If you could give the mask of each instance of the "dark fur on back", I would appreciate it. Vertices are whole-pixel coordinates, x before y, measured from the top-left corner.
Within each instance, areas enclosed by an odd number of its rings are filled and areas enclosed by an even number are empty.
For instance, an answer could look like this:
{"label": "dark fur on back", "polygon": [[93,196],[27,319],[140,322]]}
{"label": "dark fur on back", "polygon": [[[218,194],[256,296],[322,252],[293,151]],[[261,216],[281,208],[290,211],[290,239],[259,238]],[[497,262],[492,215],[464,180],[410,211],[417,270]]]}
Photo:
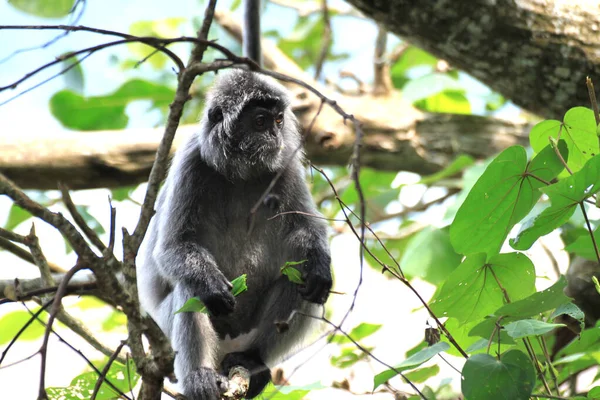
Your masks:
{"label": "dark fur on back", "polygon": [[[250,394],[257,395],[268,381],[268,367],[286,354],[308,329],[311,319],[296,314],[287,333],[277,333],[274,322],[287,320],[295,309],[309,312],[326,300],[331,283],[330,258],[325,224],[321,220],[305,215],[317,213],[304,180],[301,152],[296,151],[299,141],[297,122],[290,108],[287,92],[279,85],[250,71],[236,70],[220,77],[209,95],[199,130],[176,153],[168,176],[158,198],[156,212],[138,258],[138,283],[141,303],[168,335],[177,353],[175,371],[184,392],[191,399],[218,400],[220,376],[216,371],[221,369],[225,374],[233,361],[254,369]],[[254,110],[263,108],[279,115],[283,113],[283,122],[270,131],[263,131],[246,122]],[[306,260],[300,268],[305,282],[303,286],[292,283],[279,271],[286,262]],[[198,313],[175,313],[190,297],[199,296],[210,311],[210,315]],[[229,293],[229,281],[247,273],[248,291],[235,298]],[[270,200],[252,216],[251,211],[276,174],[281,172],[282,176],[270,192]],[[299,210],[302,214],[275,214]],[[248,229],[252,218],[253,230]]]}

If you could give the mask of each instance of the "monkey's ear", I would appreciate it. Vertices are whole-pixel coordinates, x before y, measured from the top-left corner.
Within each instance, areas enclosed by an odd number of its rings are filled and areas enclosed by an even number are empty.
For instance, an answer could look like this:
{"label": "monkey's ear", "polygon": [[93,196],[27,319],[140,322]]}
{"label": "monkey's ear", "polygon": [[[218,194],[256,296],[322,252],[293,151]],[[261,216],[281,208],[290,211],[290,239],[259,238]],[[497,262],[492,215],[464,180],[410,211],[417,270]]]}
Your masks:
{"label": "monkey's ear", "polygon": [[208,111],[208,115],[209,121],[213,124],[220,123],[223,119],[223,114],[221,109],[219,106],[215,106]]}

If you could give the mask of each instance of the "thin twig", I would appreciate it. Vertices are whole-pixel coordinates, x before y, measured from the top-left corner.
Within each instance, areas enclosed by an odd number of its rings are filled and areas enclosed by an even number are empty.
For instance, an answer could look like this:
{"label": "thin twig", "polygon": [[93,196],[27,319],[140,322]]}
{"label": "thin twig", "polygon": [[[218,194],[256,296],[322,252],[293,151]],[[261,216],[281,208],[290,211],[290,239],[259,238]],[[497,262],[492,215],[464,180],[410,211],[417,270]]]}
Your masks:
{"label": "thin twig", "polygon": [[329,14],[329,10],[327,0],[321,0],[321,6],[323,25],[323,35],[321,43],[321,47],[317,61],[315,66],[315,70],[314,79],[317,80],[320,78],[324,64],[330,49],[332,41],[332,34],[331,23]]}
{"label": "thin twig", "polygon": [[125,341],[121,341],[118,347],[117,347],[109,358],[106,364],[99,375],[94,387],[90,400],[95,400],[98,393],[102,384],[106,378],[112,364],[117,358],[120,352],[126,343]]}
{"label": "thin twig", "polygon": [[59,184],[59,189],[61,193],[63,202],[68,210],[73,219],[77,225],[83,232],[93,245],[103,254],[106,250],[106,245],[100,240],[98,236],[88,225],[85,221],[82,216],[77,209],[70,196],[68,188],[64,184]]}

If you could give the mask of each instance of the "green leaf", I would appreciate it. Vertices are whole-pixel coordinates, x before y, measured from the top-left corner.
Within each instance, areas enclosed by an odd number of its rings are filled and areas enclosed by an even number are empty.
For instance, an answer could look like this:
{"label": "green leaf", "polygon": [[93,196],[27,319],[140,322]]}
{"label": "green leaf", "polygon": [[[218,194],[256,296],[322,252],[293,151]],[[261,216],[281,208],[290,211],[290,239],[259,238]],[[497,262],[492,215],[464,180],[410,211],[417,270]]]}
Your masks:
{"label": "green leaf", "polygon": [[447,231],[431,227],[427,227],[412,237],[401,257],[400,263],[403,271],[407,276],[412,277],[418,276],[431,283],[436,285],[444,281],[449,274],[461,263],[462,256],[456,253],[451,245],[449,235]]}
{"label": "green leaf", "polygon": [[600,400],[600,386],[596,386],[589,391],[587,395],[587,399],[598,400]]}
{"label": "green leaf", "polygon": [[[184,305],[173,314],[177,314],[183,312],[199,312],[203,313],[208,314],[209,312],[203,302],[197,297],[193,297],[188,299]],[[247,275],[243,274],[236,278],[231,281],[232,287],[232,294],[236,297],[247,290],[246,279],[247,281]]]}
{"label": "green leaf", "polygon": [[547,120],[539,123],[530,131],[530,142],[532,147],[537,153],[549,144],[549,137],[557,139],[560,131],[560,138],[565,140],[568,148],[569,156],[567,164],[573,172],[579,171],[588,160],[595,155],[599,154],[599,145],[594,115],[591,110],[583,107],[576,107],[568,110],[563,119],[563,125],[560,121],[552,120]]}
{"label": "green leaf", "polygon": [[122,312],[117,310],[113,310],[110,314],[102,323],[102,330],[106,332],[121,328],[121,329],[125,330],[127,325],[127,319],[126,315]]}
{"label": "green leaf", "polygon": [[592,158],[587,162],[581,170],[570,176],[552,185],[540,188],[540,191],[546,194],[550,199],[552,204],[531,221],[528,222],[524,228],[511,243],[512,247],[519,250],[523,250],[527,249],[541,236],[549,233],[567,222],[582,201],[600,191],[600,155]]}
{"label": "green leaf", "polygon": [[404,51],[399,59],[392,67],[390,71],[394,87],[401,89],[405,84],[411,80],[408,73],[413,67],[425,66],[434,67],[437,61],[437,58],[421,49],[417,47],[411,46]]}
{"label": "green leaf", "polygon": [[79,60],[76,56],[68,57],[69,58],[64,59],[62,68],[67,71],[62,75],[68,88],[72,89],[73,91],[81,93],[84,89],[84,82],[85,84],[83,69]]}
{"label": "green leaf", "polygon": [[[528,165],[525,150],[520,146],[513,146],[500,153],[490,164],[469,193],[466,199],[458,211],[450,229],[450,239],[456,251],[462,254],[486,253],[488,258],[498,253],[511,228],[525,216],[529,213],[541,195],[539,188],[543,186],[541,182],[531,176],[532,172],[545,180],[553,179],[560,172],[555,164],[532,163]],[[545,149],[543,157],[546,161],[546,155],[552,149]]]}
{"label": "green leaf", "polygon": [[[368,359],[368,354],[358,349],[354,345],[347,347],[341,349],[340,355],[331,356],[330,361],[331,365],[337,368],[343,369],[351,366],[362,360]],[[371,346],[364,349],[368,351],[372,351],[373,349]]]}
{"label": "green leaf", "polygon": [[550,319],[554,319],[561,315],[567,315],[579,322],[581,331],[585,330],[585,316],[582,310],[576,305],[572,303],[565,303],[567,304],[562,304],[558,306],[550,316]]}
{"label": "green leaf", "polygon": [[500,322],[498,317],[490,317],[485,319],[474,327],[469,332],[469,336],[474,336],[484,338],[487,346],[487,342],[491,339],[492,343],[499,343],[508,345],[515,344],[514,340],[507,334],[503,326],[500,326],[500,334],[498,338],[498,328],[496,327],[496,323],[501,325],[506,321],[502,320]]}
{"label": "green leaf", "polygon": [[[143,37],[151,37],[168,38],[181,36],[180,25],[187,21],[185,18],[166,18],[162,19],[149,21],[138,21],[131,24],[129,31],[132,35]],[[145,62],[149,62],[152,67],[159,70],[165,68],[166,64],[169,60],[168,56],[161,52],[157,52],[155,48],[138,42],[133,43],[128,43],[127,46],[137,59],[143,60],[150,56]]]}
{"label": "green leaf", "polygon": [[436,183],[445,178],[447,178],[455,175],[462,171],[466,168],[474,164],[474,158],[470,156],[466,155],[460,155],[455,159],[446,167],[443,170],[428,176],[423,177],[418,183],[421,184],[430,185]]}
{"label": "green leaf", "polygon": [[52,113],[65,127],[78,130],[124,129],[127,125],[128,118],[125,112],[126,107],[130,102],[138,100],[151,100],[154,107],[167,107],[174,97],[175,92],[171,88],[146,81],[136,79],[126,82],[118,89],[110,95],[102,96],[85,97],[70,90],[65,90],[55,93],[50,100],[50,108]]}
{"label": "green leaf", "polygon": [[15,204],[12,204],[4,228],[7,230],[12,230],[20,224],[33,216],[27,211],[26,211]]}
{"label": "green leaf", "polygon": [[280,271],[283,275],[287,276],[290,282],[298,284],[302,284],[304,283],[301,272],[297,269],[292,266],[296,265],[300,265],[306,262],[308,260],[301,260],[303,261],[291,262],[289,261],[285,263],[285,265],[281,267]]}
{"label": "green leaf", "polygon": [[460,324],[478,320],[490,314],[505,303],[502,287],[513,301],[521,299],[535,292],[535,273],[533,263],[522,253],[509,253],[496,255],[486,262],[484,253],[468,256],[448,277],[442,288],[434,297],[430,304],[432,311],[439,316],[456,318]]}
{"label": "green leaf", "polygon": [[404,374],[409,381],[415,383],[422,383],[431,378],[437,375],[440,371],[439,365],[433,365],[433,366],[421,368],[415,370]]}
{"label": "green leaf", "polygon": [[472,112],[470,103],[463,91],[453,90],[447,90],[424,99],[413,102],[414,106],[426,112],[439,113],[466,114],[471,114]]}
{"label": "green leaf", "polygon": [[528,400],[534,387],[536,378],[534,369],[530,360],[523,352],[516,350],[510,350],[501,356],[499,360],[487,354],[476,354],[467,360],[462,371],[462,393],[470,400]]}
{"label": "green leaf", "polygon": [[448,350],[450,347],[446,342],[439,342],[416,353],[405,360],[396,367],[395,370],[390,369],[378,374],[374,377],[374,390],[382,384],[388,381],[399,373],[417,367],[430,359],[439,353]]}
{"label": "green leaf", "polygon": [[38,17],[47,18],[60,18],[68,15],[74,6],[75,0],[8,0],[8,3],[17,9],[24,12]]}
{"label": "green leaf", "polygon": [[[347,335],[355,341],[359,341],[373,334],[379,330],[383,326],[378,324],[361,323],[350,331],[351,332]],[[331,343],[343,344],[352,342],[346,335],[342,335],[338,334],[333,336],[330,340]]]}
{"label": "green leaf", "polygon": [[[587,230],[586,233],[580,236],[572,243],[566,246],[565,250],[570,253],[574,253],[577,255],[589,260],[596,261],[597,257],[591,237]],[[600,226],[594,230],[593,235],[596,243],[600,245]]]}
{"label": "green leaf", "polygon": [[[67,399],[71,400],[76,400],[89,398],[95,387],[98,376],[97,372],[91,371],[82,374],[74,378],[69,387],[57,387],[47,388],[46,390],[50,400]],[[139,379],[139,375],[135,371],[135,365],[131,359],[128,366],[123,365],[117,362],[113,362],[106,376],[106,380],[112,383],[120,392],[125,393],[129,392],[137,383]],[[101,386],[96,397],[99,400],[111,400],[119,397],[119,393],[117,392],[105,381]]]}
{"label": "green leaf", "polygon": [[[4,315],[0,319],[0,325],[3,329],[0,329],[0,346],[11,341],[17,333],[32,317],[29,312],[21,310],[10,312]],[[18,340],[27,340],[25,341],[35,340],[43,336],[45,329],[39,322],[33,321],[21,335],[20,335]],[[33,310],[31,311],[35,312],[37,311]]]}
{"label": "green leaf", "polygon": [[128,186],[130,187],[123,187],[112,189],[111,190],[111,199],[117,201],[123,201],[129,198],[131,194],[135,189],[137,187],[133,186]]}
{"label": "green leaf", "polygon": [[451,91],[460,93],[464,93],[464,88],[458,80],[452,78],[446,74],[440,73],[432,73],[410,81],[405,85],[402,91],[402,95],[403,99],[411,103],[414,103],[420,100],[425,99],[440,93],[447,91]]}
{"label": "green leaf", "polygon": [[553,330],[554,329],[565,326],[564,324],[555,324],[547,323],[542,321],[531,319],[524,320],[519,320],[508,324],[504,327],[508,335],[512,338],[517,339],[529,336],[533,336],[542,335]]}
{"label": "green leaf", "polygon": [[247,291],[247,274],[243,274],[238,277],[232,280],[231,282],[232,286],[233,286],[231,290],[233,295],[237,297],[237,296],[246,291]]}
{"label": "green leaf", "polygon": [[275,386],[271,383],[269,383],[261,394],[255,399],[260,400],[303,400],[311,391],[323,389],[325,387],[318,382],[312,384],[301,386]]}
{"label": "green leaf", "polygon": [[103,227],[100,223],[94,216],[89,213],[89,207],[85,206],[77,205],[76,208],[79,213],[82,217],[86,223],[92,230],[98,234],[102,234],[106,232]]}
{"label": "green leaf", "polygon": [[519,318],[527,318],[558,307],[563,304],[571,303],[571,299],[565,295],[563,291],[567,283],[563,275],[557,282],[547,289],[533,294],[527,297],[519,299],[503,306],[498,309],[494,314],[500,316],[509,316]]}
{"label": "green leaf", "polygon": [[199,312],[203,313],[208,314],[208,310],[202,301],[197,297],[193,297],[189,299],[188,299],[184,305],[178,310],[173,314],[176,314],[184,312]]}

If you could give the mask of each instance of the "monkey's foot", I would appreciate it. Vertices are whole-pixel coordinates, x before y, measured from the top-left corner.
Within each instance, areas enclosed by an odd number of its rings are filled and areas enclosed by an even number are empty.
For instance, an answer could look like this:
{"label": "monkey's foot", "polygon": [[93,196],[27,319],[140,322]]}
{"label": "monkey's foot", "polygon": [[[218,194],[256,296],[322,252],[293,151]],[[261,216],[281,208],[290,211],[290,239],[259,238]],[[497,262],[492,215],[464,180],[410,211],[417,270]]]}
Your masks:
{"label": "monkey's foot", "polygon": [[184,393],[189,400],[220,400],[223,393],[225,393],[228,389],[228,382],[226,378],[210,368],[204,368],[202,367],[194,371],[193,371],[186,376],[183,381]]}

